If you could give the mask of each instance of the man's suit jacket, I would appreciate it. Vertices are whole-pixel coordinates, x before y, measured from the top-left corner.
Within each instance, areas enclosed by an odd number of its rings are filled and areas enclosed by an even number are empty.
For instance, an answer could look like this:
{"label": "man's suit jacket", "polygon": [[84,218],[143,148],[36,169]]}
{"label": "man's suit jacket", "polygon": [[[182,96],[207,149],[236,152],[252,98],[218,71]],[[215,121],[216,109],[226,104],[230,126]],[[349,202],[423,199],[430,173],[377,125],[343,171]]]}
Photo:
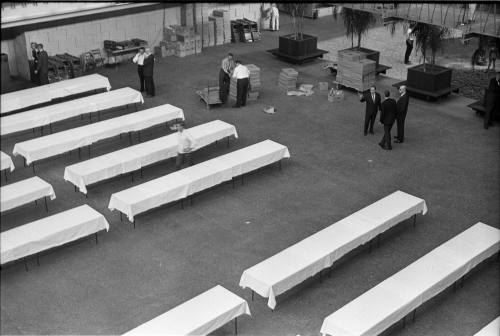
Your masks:
{"label": "man's suit jacket", "polygon": [[154,60],[154,56],[155,55],[151,54],[150,55],[144,58],[143,68],[143,72],[145,77],[151,77],[153,76]]}
{"label": "man's suit jacket", "polygon": [[46,51],[42,50],[42,51],[38,53],[38,60],[37,71],[41,74],[47,74],[48,72],[48,55]]}
{"label": "man's suit jacket", "polygon": [[381,103],[381,97],[379,93],[375,93],[375,100],[372,99],[372,96],[370,92],[366,92],[360,100],[362,102],[366,102],[366,104],[365,113],[369,116],[376,114],[379,109],[380,111]]}
{"label": "man's suit jacket", "polygon": [[497,81],[495,77],[490,80],[489,89],[489,90],[495,92],[493,93],[499,94],[500,92],[500,85],[498,81]]}
{"label": "man's suit jacket", "polygon": [[408,93],[405,93],[405,94],[399,97],[397,101],[397,109],[396,118],[400,118],[404,119],[406,117],[409,101]]}
{"label": "man's suit jacket", "polygon": [[381,109],[380,122],[385,125],[392,125],[394,122],[396,117],[397,109],[397,105],[396,101],[392,98],[388,98],[381,103]]}

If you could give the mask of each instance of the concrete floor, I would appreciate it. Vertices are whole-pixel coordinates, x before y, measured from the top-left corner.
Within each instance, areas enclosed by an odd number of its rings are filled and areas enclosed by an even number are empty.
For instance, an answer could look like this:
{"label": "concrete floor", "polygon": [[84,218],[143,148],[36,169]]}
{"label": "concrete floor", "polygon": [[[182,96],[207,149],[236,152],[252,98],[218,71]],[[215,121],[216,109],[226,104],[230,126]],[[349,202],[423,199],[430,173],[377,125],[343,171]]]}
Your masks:
{"label": "concrete floor", "polygon": [[[188,127],[218,119],[234,124],[240,136],[229,148],[212,146],[199,151],[194,158],[199,162],[269,138],[290,147],[291,157],[280,172],[275,166],[264,169],[248,177],[244,186],[221,185],[195,198],[194,205],[182,210],[179,205],[167,206],[139,216],[135,231],[130,223],[120,223],[119,214],[106,209],[112,193],[172,172],[173,162],[169,161],[144,169],[144,178],[131,183],[129,177],[116,178],[91,188],[87,199],[62,179],[64,167],[78,161],[75,153],[40,162],[36,173],[54,186],[58,198],[49,204],[51,215],[85,203],[103,213],[112,227],[109,232],[100,234],[98,246],[92,239],[81,240],[43,255],[40,268],[32,259],[28,273],[20,262],[1,271],[1,334],[122,334],[214,286],[220,284],[249,301],[252,316],[239,319],[239,335],[317,335],[324,318],[361,294],[446,241],[479,221],[499,228],[499,127],[483,130],[481,120],[465,106],[471,101],[456,95],[435,103],[411,99],[408,113],[406,142],[390,152],[382,151],[377,144],[382,136],[382,127],[377,123],[374,136],[362,136],[364,107],[353,92],[345,91],[345,101],[328,103],[326,92],[316,91],[311,97],[287,97],[276,85],[280,69],[289,66],[264,51],[277,45],[278,35],[291,29],[284,21],[280,33],[265,32],[263,41],[253,44],[232,44],[206,49],[203,54],[188,57],[159,59],[156,68],[157,97],[147,100],[141,109],[169,103],[184,109]],[[370,254],[360,247],[336,265],[321,284],[316,276],[279,297],[277,309],[272,313],[261,296],[250,302],[250,292],[237,286],[243,270],[398,189],[425,199],[429,208],[428,215],[419,217],[416,229],[404,222],[383,236],[382,245]],[[399,325],[389,330],[387,334],[403,336],[439,335],[470,336],[499,315],[499,266],[493,260],[489,260],[473,271],[458,291],[447,290],[417,311],[417,321],[403,328]],[[221,58],[230,50],[245,63],[253,63],[261,68],[262,91],[259,100],[239,109],[225,107],[206,110],[193,91],[208,81],[216,79]],[[46,216],[43,206],[29,205],[2,215],[2,231]],[[326,40],[343,35],[343,28],[329,17],[306,21],[306,31]],[[128,64],[99,72],[109,77],[113,88],[137,85],[135,66]],[[319,61],[296,67],[300,82],[314,84],[332,79]],[[128,146],[127,140],[116,137],[93,145],[92,157]],[[15,157],[16,170],[9,177],[9,183],[33,176],[31,168],[23,168],[21,158]],[[28,132],[4,138],[0,148],[11,155],[14,143],[34,137]],[[164,128],[154,128],[143,133],[143,141],[167,134]],[[58,131],[84,124],[78,117],[54,126]],[[376,81],[380,92],[397,80],[382,76]],[[233,334],[232,323],[215,331],[214,335]],[[277,114],[269,115],[261,111],[266,104],[276,106]],[[104,113],[104,118],[111,118],[127,112],[122,110]]]}

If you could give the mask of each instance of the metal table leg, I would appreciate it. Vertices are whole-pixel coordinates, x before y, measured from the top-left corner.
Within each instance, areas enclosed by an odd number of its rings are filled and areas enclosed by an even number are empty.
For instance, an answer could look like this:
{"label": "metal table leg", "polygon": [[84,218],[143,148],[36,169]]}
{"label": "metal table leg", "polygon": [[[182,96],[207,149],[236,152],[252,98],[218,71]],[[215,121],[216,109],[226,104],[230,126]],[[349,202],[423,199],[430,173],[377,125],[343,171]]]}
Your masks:
{"label": "metal table leg", "polygon": [[44,199],[46,212],[48,212],[47,198],[45,195]]}

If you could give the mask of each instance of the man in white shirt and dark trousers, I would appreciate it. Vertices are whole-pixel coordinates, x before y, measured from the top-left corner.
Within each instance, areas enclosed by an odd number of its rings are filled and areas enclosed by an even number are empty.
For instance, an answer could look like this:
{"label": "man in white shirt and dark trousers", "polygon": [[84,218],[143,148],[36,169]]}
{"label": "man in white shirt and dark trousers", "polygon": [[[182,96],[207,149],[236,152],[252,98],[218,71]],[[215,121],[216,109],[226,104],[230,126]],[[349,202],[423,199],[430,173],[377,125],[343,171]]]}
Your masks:
{"label": "man in white shirt and dark trousers", "polygon": [[271,8],[271,30],[274,31],[278,31],[279,29],[279,11],[276,4],[273,4]]}
{"label": "man in white shirt and dark trousers", "polygon": [[249,81],[249,77],[250,73],[247,67],[241,64],[242,61],[236,60],[235,64],[236,64],[232,77],[237,79],[237,99],[236,104],[232,107],[238,108],[241,106],[245,106],[248,93]]}
{"label": "man in white shirt and dark trousers", "polygon": [[132,61],[138,65],[138,72],[140,83],[140,92],[144,92],[144,86],[145,82],[144,77],[144,73],[143,69],[145,54],[144,56],[145,49],[144,47],[140,47],[138,52],[134,57]]}
{"label": "man in white shirt and dark trousers", "polygon": [[230,84],[230,79],[231,73],[234,68],[233,54],[228,52],[228,56],[222,60],[221,67],[219,74],[219,97],[222,103],[225,104],[229,92]]}
{"label": "man in white shirt and dark trousers", "polygon": [[180,170],[183,163],[187,159],[189,166],[193,165],[192,151],[193,151],[196,145],[196,142],[189,132],[184,130],[184,123],[177,124],[178,138],[178,142],[177,151],[178,153],[176,159],[176,170]]}

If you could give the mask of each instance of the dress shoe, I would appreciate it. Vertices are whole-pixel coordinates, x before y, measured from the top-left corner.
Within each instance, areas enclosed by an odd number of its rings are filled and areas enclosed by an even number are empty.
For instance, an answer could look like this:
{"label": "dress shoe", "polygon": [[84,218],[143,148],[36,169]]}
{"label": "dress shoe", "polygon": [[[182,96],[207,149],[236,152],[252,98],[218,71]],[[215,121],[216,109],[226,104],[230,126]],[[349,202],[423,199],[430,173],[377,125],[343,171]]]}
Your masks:
{"label": "dress shoe", "polygon": [[397,139],[393,142],[398,143],[402,143],[404,142],[398,139]]}

